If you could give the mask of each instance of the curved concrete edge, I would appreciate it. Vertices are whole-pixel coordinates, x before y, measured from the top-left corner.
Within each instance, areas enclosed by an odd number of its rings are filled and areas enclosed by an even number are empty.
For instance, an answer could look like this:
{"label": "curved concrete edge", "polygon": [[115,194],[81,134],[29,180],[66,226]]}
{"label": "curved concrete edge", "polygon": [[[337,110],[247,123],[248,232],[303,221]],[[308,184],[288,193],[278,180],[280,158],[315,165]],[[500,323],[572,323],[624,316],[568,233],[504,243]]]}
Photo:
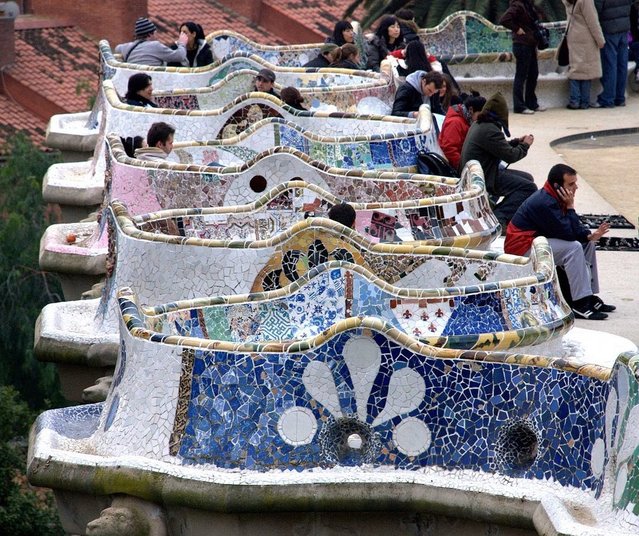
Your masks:
{"label": "curved concrete edge", "polygon": [[45,143],[48,147],[65,151],[90,152],[94,150],[98,139],[98,129],[90,129],[86,128],[91,112],[87,112],[52,115],[46,131]]}
{"label": "curved concrete edge", "polygon": [[48,203],[55,203],[63,205],[88,206],[98,205],[102,203],[104,192],[104,176],[100,174],[93,175],[91,170],[92,164],[90,160],[83,162],[61,163],[50,166],[43,179],[42,192],[44,201]]}
{"label": "curved concrete edge", "polygon": [[[119,349],[119,336],[118,332],[106,333],[92,322],[86,320],[95,318],[100,301],[99,299],[49,304],[43,308],[36,322],[34,340],[34,353],[40,361],[96,367],[115,366]],[[85,331],[78,330],[83,327]]]}
{"label": "curved concrete edge", "polygon": [[[53,272],[68,274],[95,275],[103,275],[106,271],[106,264],[107,248],[100,245],[97,240],[99,229],[97,222],[83,222],[68,224],[57,224],[49,226],[41,238],[39,253],[39,265],[42,270]],[[76,238],[76,243],[68,243],[67,238],[72,233]]]}
{"label": "curved concrete edge", "polygon": [[554,148],[559,145],[585,139],[589,139],[592,137],[603,137],[619,135],[634,134],[639,133],[639,127],[626,127],[622,128],[592,131],[583,132],[554,139],[550,141],[550,146]]}
{"label": "curved concrete edge", "polygon": [[[420,472],[375,469],[371,467],[341,468],[295,473],[275,471],[267,473],[243,471],[227,472],[208,467],[199,469],[132,457],[107,458],[47,448],[44,443],[54,443],[61,437],[48,428],[36,432],[37,422],[32,430],[27,470],[29,481],[35,485],[95,496],[126,494],[161,505],[170,513],[171,508],[184,506],[217,513],[302,512],[419,511],[535,530],[545,535],[586,536],[604,535],[631,536],[622,527],[599,523],[591,508],[594,499],[581,490],[565,488],[554,494],[553,484],[545,481],[525,482],[495,474],[481,473],[482,483],[477,485],[471,471],[453,471],[436,468]],[[575,519],[566,503],[569,497],[574,500],[587,524]],[[471,476],[469,483],[464,476]]]}

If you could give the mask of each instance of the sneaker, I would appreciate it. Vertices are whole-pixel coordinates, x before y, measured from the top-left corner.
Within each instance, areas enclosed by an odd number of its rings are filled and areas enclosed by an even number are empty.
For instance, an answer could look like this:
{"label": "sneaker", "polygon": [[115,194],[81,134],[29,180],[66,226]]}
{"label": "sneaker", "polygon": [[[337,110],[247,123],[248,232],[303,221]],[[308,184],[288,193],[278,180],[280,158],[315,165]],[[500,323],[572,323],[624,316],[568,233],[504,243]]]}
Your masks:
{"label": "sneaker", "polygon": [[547,111],[547,108],[540,105],[532,111],[537,112],[542,112]]}
{"label": "sneaker", "polygon": [[576,110],[580,109],[579,105],[571,103],[570,103],[565,107],[568,109],[572,110]]}
{"label": "sneaker", "polygon": [[573,304],[572,310],[576,318],[590,320],[604,320],[609,316],[603,312],[595,310],[593,306],[590,303],[586,305],[581,305]]}
{"label": "sneaker", "polygon": [[610,105],[604,105],[598,102],[593,102],[595,103],[591,103],[590,106],[592,108],[614,108],[614,104]]}
{"label": "sneaker", "polygon": [[612,312],[616,310],[616,306],[607,304],[605,304],[601,298],[593,294],[591,301],[592,308],[599,312],[606,313]]}
{"label": "sneaker", "polygon": [[526,108],[521,111],[517,112],[514,113],[516,113],[528,115],[534,114],[535,113],[534,110],[533,110]]}

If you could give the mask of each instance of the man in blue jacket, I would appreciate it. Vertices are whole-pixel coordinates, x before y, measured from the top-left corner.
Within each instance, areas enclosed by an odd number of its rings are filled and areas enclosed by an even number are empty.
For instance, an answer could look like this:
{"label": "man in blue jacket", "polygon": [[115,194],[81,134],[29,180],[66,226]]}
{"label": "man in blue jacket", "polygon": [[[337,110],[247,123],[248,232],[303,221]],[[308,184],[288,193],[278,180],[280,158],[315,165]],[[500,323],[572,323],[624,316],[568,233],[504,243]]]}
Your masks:
{"label": "man in blue jacket", "polygon": [[597,96],[597,101],[593,107],[600,108],[611,108],[615,106],[625,106],[625,94],[628,64],[628,44],[627,35],[630,28],[630,9],[633,0],[595,0],[595,5],[605,40],[605,44],[601,51],[602,74],[601,83],[604,90]]}
{"label": "man in blue jacket", "polygon": [[572,309],[577,318],[599,320],[607,318],[607,313],[616,310],[615,306],[605,304],[596,294],[599,290],[596,256],[596,242],[609,231],[610,225],[606,222],[602,223],[596,231],[592,232],[582,224],[574,208],[575,195],[578,188],[576,170],[564,164],[557,164],[550,169],[547,180],[542,189],[527,198],[514,215],[507,228],[504,249],[506,253],[526,255],[530,250],[533,239],[538,236],[546,236],[553,253],[555,264],[565,270],[572,297]]}

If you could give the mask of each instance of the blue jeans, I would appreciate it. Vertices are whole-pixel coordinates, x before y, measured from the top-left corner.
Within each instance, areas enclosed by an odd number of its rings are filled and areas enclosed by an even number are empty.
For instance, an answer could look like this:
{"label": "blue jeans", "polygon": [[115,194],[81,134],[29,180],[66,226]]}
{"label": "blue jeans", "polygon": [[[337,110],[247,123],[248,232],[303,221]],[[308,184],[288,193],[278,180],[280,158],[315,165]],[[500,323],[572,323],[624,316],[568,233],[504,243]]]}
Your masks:
{"label": "blue jeans", "polygon": [[538,70],[537,51],[536,46],[530,46],[517,43],[513,43],[513,51],[516,61],[516,69],[513,84],[513,105],[515,113],[519,113],[527,108],[535,111],[539,106],[535,92],[538,78]]}
{"label": "blue jeans", "polygon": [[621,105],[625,103],[625,95],[628,61],[628,53],[627,32],[621,32],[612,34],[604,33],[604,37],[606,41],[604,48],[600,50],[602,66],[602,74],[601,83],[603,87],[603,91],[598,95],[597,100],[601,106],[611,107],[614,105]]}
{"label": "blue jeans", "polygon": [[570,104],[585,109],[590,106],[590,100],[591,80],[576,80],[570,79]]}

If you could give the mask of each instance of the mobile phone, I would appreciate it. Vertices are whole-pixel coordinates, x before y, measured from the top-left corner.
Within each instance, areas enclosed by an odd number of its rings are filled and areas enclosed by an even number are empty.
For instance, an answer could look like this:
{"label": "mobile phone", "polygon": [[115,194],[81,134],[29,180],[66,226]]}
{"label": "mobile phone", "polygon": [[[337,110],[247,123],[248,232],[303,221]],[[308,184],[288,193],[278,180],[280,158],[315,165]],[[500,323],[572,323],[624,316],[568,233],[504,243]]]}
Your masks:
{"label": "mobile phone", "polygon": [[553,183],[553,188],[558,191],[559,190],[561,186],[557,183]]}

